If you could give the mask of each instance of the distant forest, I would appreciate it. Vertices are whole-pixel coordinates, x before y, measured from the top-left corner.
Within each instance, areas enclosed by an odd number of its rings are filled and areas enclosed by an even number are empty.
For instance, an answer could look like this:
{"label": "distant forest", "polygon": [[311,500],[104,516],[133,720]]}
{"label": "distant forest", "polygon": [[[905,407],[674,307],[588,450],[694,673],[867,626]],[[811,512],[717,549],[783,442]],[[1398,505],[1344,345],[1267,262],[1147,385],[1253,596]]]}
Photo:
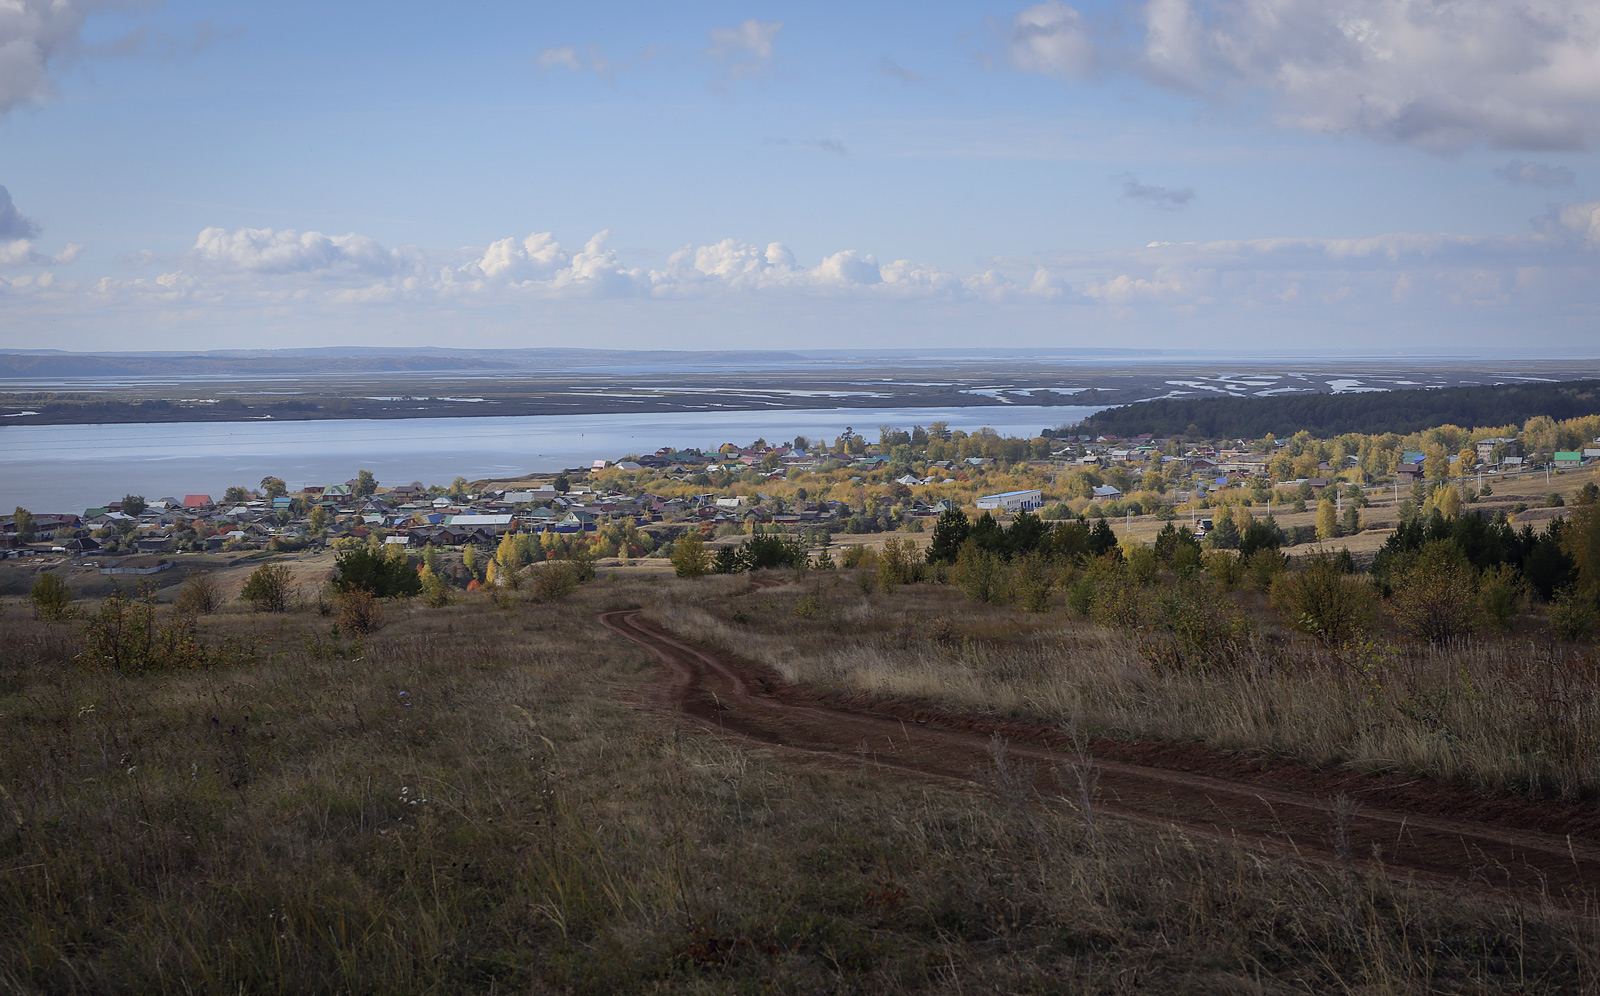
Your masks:
{"label": "distant forest", "polygon": [[1186,435],[1203,438],[1259,438],[1269,433],[1281,438],[1303,429],[1322,439],[1350,432],[1368,434],[1409,433],[1448,423],[1467,428],[1523,424],[1528,418],[1543,415],[1559,420],[1600,413],[1600,379],[1552,383],[1525,383],[1489,386],[1247,398],[1157,399],[1111,408],[1089,417],[1077,426],[1077,432],[1129,437],[1148,432],[1160,436]]}

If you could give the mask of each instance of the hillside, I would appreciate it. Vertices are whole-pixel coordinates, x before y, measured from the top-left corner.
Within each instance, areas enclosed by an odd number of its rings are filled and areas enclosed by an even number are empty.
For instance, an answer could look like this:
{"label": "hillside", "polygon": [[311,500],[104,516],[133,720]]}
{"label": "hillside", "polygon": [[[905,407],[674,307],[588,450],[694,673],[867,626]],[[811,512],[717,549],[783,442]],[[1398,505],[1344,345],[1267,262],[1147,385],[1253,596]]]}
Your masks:
{"label": "hillside", "polygon": [[1523,383],[1486,386],[1257,398],[1154,399],[1108,409],[1087,418],[1078,431],[1126,437],[1144,433],[1220,438],[1257,438],[1270,433],[1281,437],[1303,429],[1324,438],[1350,432],[1373,434],[1414,432],[1445,423],[1470,427],[1518,424],[1541,414],[1560,420],[1600,412],[1600,379],[1553,383]]}

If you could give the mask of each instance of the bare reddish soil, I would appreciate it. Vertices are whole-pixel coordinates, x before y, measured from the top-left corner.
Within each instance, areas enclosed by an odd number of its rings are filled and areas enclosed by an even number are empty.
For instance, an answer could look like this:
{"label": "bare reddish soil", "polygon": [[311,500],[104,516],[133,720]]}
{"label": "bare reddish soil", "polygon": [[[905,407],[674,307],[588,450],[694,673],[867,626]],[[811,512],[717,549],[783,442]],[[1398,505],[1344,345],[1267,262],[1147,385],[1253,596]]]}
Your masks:
{"label": "bare reddish soil", "polygon": [[[1461,786],[1311,769],[1291,762],[1234,756],[1196,745],[1095,741],[1088,746],[1097,776],[1096,811],[1328,865],[1353,865],[1394,879],[1438,886],[1507,892],[1593,910],[1600,894],[1600,816],[1594,806],[1484,797]],[[1080,799],[1078,756],[1059,731],[959,714],[914,703],[833,701],[786,683],[769,669],[689,644],[645,622],[635,610],[602,613],[601,624],[653,652],[667,667],[666,680],[649,690],[650,704],[679,714],[709,729],[766,743],[948,778],[987,782],[995,768],[991,752],[995,736],[1006,740],[1009,759],[1030,769],[1042,798]]]}

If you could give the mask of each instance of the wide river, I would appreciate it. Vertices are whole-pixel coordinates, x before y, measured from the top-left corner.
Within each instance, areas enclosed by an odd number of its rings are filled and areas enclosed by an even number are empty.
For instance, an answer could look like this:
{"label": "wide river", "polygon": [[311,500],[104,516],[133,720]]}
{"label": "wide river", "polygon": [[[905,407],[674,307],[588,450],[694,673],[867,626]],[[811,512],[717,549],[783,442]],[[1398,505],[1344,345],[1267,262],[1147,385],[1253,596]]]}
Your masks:
{"label": "wide river", "polygon": [[882,423],[905,429],[938,421],[969,431],[988,426],[1005,435],[1033,437],[1043,428],[1073,423],[1100,409],[1095,407],[1001,405],[949,408],[791,410],[356,420],[0,426],[0,511],[20,506],[36,511],[74,513],[137,493],[152,499],[206,493],[218,498],[229,485],[255,486],[267,475],[283,478],[291,487],[342,482],[367,468],[384,484],[447,483],[455,477],[497,478],[590,465],[595,460],[652,452],[663,446],[708,448],[728,442],[745,445],[759,438],[778,443],[802,435],[812,439],[836,437],[848,425],[875,442]]}

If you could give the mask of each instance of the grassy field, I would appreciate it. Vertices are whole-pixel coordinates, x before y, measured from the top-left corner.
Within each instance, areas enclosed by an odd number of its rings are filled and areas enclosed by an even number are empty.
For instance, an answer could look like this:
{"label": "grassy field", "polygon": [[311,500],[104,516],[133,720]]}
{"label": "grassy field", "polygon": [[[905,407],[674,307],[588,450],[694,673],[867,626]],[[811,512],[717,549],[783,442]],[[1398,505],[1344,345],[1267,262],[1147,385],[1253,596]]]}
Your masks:
{"label": "grassy field", "polygon": [[[645,603],[790,608],[782,588],[753,593],[720,578],[691,584],[639,576],[597,580],[560,604],[475,598],[441,609],[391,605],[386,626],[363,642],[338,637],[328,616],[225,611],[199,620],[204,642],[230,638],[250,652],[225,668],[127,674],[82,669],[83,622],[39,623],[14,599],[0,610],[0,987],[27,992],[751,992],[1588,992],[1600,985],[1600,940],[1592,917],[1394,886],[1103,818],[1094,843],[1070,807],[712,737],[637,704],[658,671],[649,656],[594,624],[597,612]],[[898,641],[885,599],[822,586],[840,621],[865,628],[856,647]],[[1015,631],[1015,622],[978,615],[972,626]]]}

